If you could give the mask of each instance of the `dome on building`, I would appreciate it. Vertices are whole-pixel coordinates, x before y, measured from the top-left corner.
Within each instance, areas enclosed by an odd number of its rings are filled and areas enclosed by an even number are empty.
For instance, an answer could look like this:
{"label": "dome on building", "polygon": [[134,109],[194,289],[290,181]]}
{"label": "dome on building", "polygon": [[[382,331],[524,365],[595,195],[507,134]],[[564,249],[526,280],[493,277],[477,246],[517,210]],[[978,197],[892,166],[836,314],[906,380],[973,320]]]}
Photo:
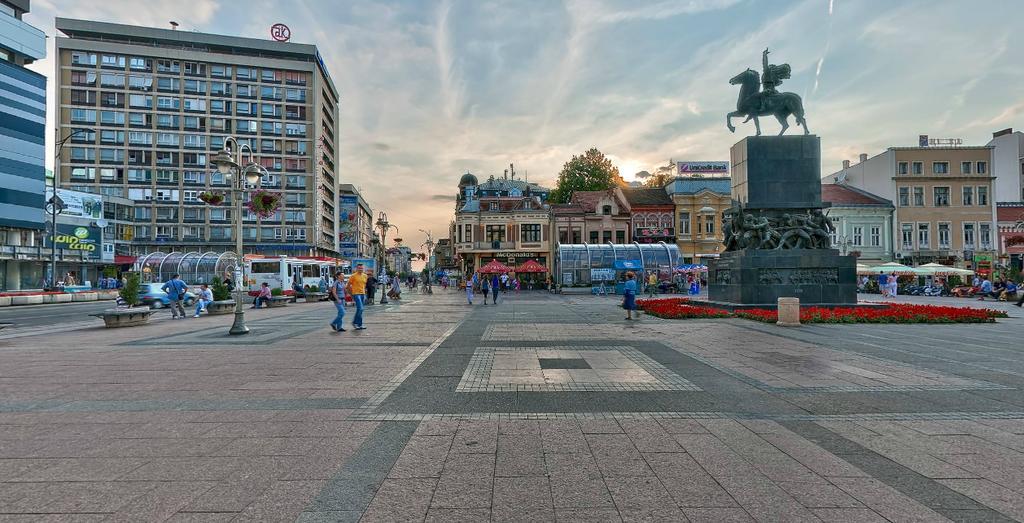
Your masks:
{"label": "dome on building", "polygon": [[469,172],[468,172],[462,176],[459,182],[459,187],[474,186],[478,185],[478,181],[477,177]]}

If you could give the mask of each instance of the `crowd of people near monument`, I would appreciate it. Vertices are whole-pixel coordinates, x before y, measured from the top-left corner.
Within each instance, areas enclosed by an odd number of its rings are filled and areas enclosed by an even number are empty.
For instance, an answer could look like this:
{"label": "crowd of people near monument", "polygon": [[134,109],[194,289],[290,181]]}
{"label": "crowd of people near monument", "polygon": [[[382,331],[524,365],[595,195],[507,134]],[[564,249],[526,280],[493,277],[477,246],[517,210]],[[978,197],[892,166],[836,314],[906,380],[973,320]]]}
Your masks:
{"label": "crowd of people near monument", "polygon": [[917,276],[900,276],[894,273],[882,274],[872,277],[863,274],[858,281],[858,292],[877,292],[884,298],[894,298],[902,294],[942,297],[975,298],[980,301],[991,299],[999,301],[1013,302],[1018,307],[1024,306],[1024,278],[1018,277],[1016,281],[1010,276],[991,276],[984,274],[978,274],[967,280],[954,279],[937,276],[928,278],[925,285],[917,285]]}

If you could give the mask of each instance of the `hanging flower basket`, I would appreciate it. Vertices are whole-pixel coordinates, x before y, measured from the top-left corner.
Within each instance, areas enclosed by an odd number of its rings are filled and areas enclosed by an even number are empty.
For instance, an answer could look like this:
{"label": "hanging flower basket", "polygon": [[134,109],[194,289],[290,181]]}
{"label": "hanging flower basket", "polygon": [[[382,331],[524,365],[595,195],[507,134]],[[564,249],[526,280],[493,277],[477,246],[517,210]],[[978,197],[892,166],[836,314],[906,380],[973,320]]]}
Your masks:
{"label": "hanging flower basket", "polygon": [[267,218],[273,215],[280,209],[282,201],[282,194],[259,189],[252,193],[248,206],[249,211],[257,215],[261,218]]}
{"label": "hanging flower basket", "polygon": [[225,197],[222,193],[214,191],[202,191],[198,196],[200,200],[210,205],[216,206],[221,205],[225,201]]}

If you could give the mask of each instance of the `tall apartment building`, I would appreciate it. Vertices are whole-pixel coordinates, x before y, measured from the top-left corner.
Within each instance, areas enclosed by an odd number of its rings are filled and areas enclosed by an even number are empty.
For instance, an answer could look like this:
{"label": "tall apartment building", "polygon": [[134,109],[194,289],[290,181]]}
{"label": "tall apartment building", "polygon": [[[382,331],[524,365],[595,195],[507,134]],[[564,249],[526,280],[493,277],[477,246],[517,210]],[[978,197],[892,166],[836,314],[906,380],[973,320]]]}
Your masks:
{"label": "tall apartment building", "polygon": [[0,0],[0,189],[0,290],[16,290],[42,287],[45,263],[49,250],[43,251],[44,211],[46,78],[24,67],[45,55],[45,33],[22,20],[23,14],[29,11],[29,0]]}
{"label": "tall apartment building", "polygon": [[246,253],[337,256],[337,234],[339,123],[338,93],[315,45],[311,45],[69,19],[57,18],[56,63],[58,139],[74,134],[55,164],[55,180],[59,187],[134,200],[133,225],[120,224],[106,233],[131,243],[133,254],[157,251],[234,251],[234,231],[231,205],[209,206],[199,200],[200,192],[228,189],[226,178],[208,163],[230,135],[253,149],[256,161],[269,171],[260,186],[284,194],[283,209],[265,220],[245,211],[243,233]]}
{"label": "tall apartment building", "polygon": [[909,264],[933,262],[963,265],[973,269],[978,260],[991,259],[995,249],[996,230],[995,226],[996,210],[993,194],[995,179],[992,172],[994,146],[956,146],[892,147],[871,158],[862,153],[859,164],[849,165],[845,161],[843,169],[826,177],[827,182],[845,184],[895,202],[892,234],[894,239],[895,257]]}

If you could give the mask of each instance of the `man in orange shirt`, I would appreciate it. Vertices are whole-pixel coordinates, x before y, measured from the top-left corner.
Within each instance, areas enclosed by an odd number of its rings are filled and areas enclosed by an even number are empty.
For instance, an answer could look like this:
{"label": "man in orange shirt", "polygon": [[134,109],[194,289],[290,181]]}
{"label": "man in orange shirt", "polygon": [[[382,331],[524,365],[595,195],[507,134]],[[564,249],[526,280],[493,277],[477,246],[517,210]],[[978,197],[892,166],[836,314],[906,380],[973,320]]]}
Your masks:
{"label": "man in orange shirt", "polygon": [[366,285],[368,278],[364,271],[364,264],[356,264],[356,272],[351,275],[348,282],[347,287],[348,292],[352,295],[356,310],[353,319],[353,327],[357,330],[364,330],[362,318],[366,295]]}

